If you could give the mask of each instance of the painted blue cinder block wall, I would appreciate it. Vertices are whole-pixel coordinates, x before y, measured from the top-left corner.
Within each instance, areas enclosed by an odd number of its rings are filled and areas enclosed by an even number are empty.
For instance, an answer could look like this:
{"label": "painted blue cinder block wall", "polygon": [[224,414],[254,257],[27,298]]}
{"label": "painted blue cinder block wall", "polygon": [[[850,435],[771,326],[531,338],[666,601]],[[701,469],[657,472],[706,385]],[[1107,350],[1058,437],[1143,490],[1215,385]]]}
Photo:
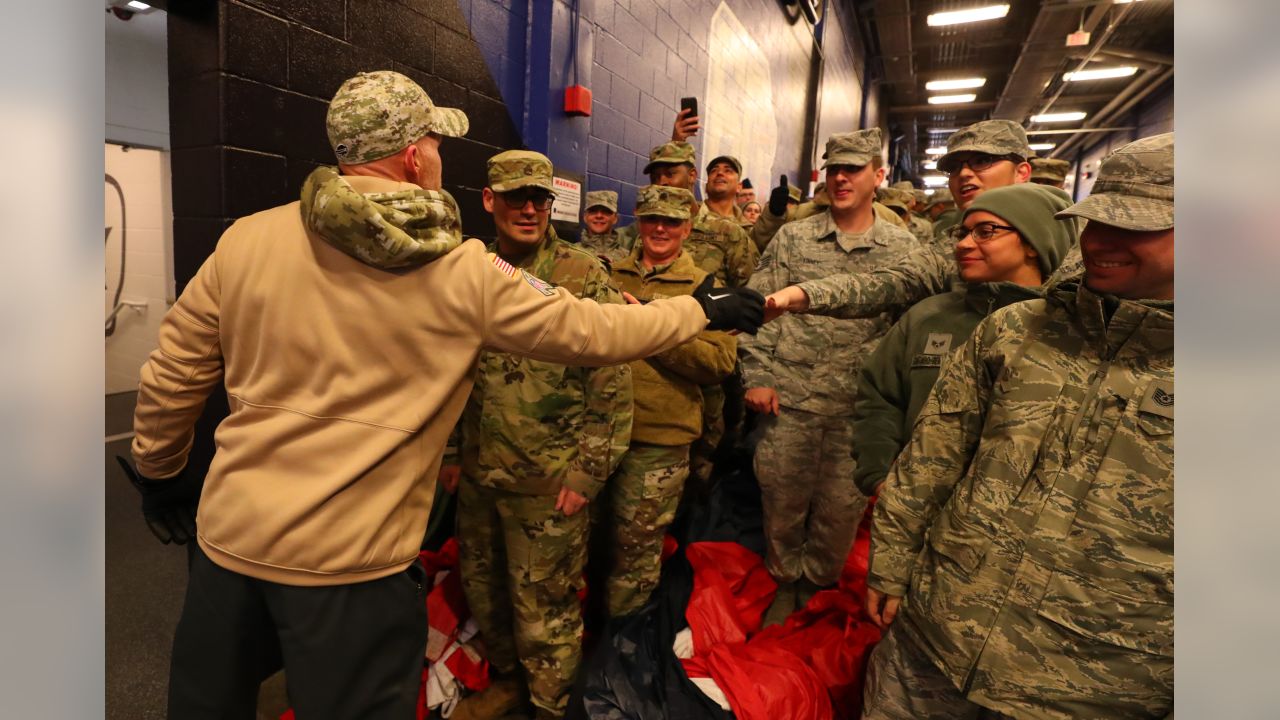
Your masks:
{"label": "painted blue cinder block wall", "polygon": [[[764,193],[785,172],[794,183],[804,162],[805,108],[810,91],[810,63],[814,50],[814,29],[801,17],[790,17],[781,0],[457,0],[525,146],[546,153],[559,168],[584,174],[587,189],[616,189],[623,214],[629,217],[637,188],[648,181],[642,174],[650,148],[667,140],[681,97],[697,96],[705,128],[694,140],[702,166],[711,154],[730,153],[739,156],[758,191]],[[857,129],[862,112],[864,57],[852,11],[829,2],[822,30],[826,58],[817,102],[817,157],[828,134]],[[563,90],[576,81],[593,92],[593,115],[588,118],[566,116],[561,110]]]}

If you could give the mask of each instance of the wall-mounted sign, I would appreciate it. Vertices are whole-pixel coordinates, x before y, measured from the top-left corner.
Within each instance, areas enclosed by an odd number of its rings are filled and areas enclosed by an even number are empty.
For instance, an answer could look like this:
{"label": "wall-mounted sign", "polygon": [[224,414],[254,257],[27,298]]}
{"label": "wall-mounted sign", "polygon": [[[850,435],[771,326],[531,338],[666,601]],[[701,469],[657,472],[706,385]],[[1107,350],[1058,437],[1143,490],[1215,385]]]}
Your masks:
{"label": "wall-mounted sign", "polygon": [[551,212],[550,220],[572,223],[578,223],[581,209],[581,182],[561,177],[557,175],[553,179],[556,196]]}

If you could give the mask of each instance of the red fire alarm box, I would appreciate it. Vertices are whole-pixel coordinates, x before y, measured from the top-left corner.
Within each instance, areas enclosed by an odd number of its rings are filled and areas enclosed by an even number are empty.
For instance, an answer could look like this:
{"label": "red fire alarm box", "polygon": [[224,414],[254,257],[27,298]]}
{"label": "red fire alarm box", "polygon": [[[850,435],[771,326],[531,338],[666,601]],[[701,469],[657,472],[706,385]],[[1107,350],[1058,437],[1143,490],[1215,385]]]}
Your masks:
{"label": "red fire alarm box", "polygon": [[568,115],[579,116],[591,116],[592,93],[589,88],[579,85],[566,87],[564,99],[564,110]]}

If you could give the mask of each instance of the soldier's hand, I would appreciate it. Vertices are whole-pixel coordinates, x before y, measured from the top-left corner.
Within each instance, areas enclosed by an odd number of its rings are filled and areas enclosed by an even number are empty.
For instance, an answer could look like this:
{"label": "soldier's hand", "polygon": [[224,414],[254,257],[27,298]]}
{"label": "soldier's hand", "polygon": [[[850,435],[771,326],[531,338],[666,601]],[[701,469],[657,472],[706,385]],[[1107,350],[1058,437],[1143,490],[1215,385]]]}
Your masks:
{"label": "soldier's hand", "polygon": [[460,465],[442,465],[438,475],[438,481],[444,487],[445,491],[451,494],[455,492],[459,484],[461,469]]}
{"label": "soldier's hand", "polygon": [[774,388],[751,388],[746,391],[744,400],[747,407],[760,414],[771,414],[777,417],[780,413],[780,406],[778,394]]}
{"label": "soldier's hand", "polygon": [[621,294],[625,301],[629,304],[642,304],[640,300],[630,293],[622,290]]}
{"label": "soldier's hand", "polygon": [[566,517],[572,516],[588,504],[588,499],[584,496],[574,491],[567,487],[562,487],[558,497],[555,509],[563,512]]}
{"label": "soldier's hand", "polygon": [[748,288],[714,287],[714,276],[708,275],[691,295],[699,302],[708,320],[707,330],[730,331],[737,330],[754,335],[764,321],[764,298],[755,290]]}
{"label": "soldier's hand", "polygon": [[870,618],[882,631],[887,629],[895,618],[902,600],[901,596],[888,595],[880,592],[868,586],[866,592],[866,609]]}
{"label": "soldier's hand", "polygon": [[767,296],[765,302],[765,322],[771,321],[788,312],[803,312],[809,308],[809,299],[806,293],[798,286],[789,286]]}
{"label": "soldier's hand", "polygon": [[182,545],[196,538],[196,516],[203,480],[185,471],[172,478],[161,480],[154,480],[137,474],[127,460],[117,454],[117,459],[126,477],[141,494],[141,506],[145,521],[153,535],[164,544],[174,543]]}
{"label": "soldier's hand", "polygon": [[781,217],[786,214],[787,204],[790,198],[789,191],[789,184],[786,175],[781,175],[778,186],[772,189],[768,202],[768,208],[770,213],[776,217]]}
{"label": "soldier's hand", "polygon": [[700,128],[700,116],[689,115],[690,111],[688,108],[683,108],[679,112],[674,123],[671,139],[674,141],[684,141],[688,138],[696,134]]}

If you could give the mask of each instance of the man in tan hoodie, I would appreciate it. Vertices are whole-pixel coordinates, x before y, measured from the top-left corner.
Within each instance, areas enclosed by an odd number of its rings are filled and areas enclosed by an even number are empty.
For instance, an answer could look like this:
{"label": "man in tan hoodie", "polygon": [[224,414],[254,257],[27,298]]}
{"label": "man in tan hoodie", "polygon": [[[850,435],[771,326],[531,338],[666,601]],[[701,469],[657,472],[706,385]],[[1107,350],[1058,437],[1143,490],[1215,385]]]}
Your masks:
{"label": "man in tan hoodie", "polygon": [[[483,347],[569,365],[604,365],[627,361],[675,347],[708,328],[754,330],[763,316],[760,296],[707,286],[685,297],[638,307],[582,301],[487,253],[479,240],[462,241],[457,204],[442,188],[439,143],[467,132],[468,120],[459,110],[436,107],[421,87],[397,72],[361,73],[345,82],[330,103],[326,125],[340,168],[319,167],[303,184],[301,200],[242,219],[230,227],[162,323],[158,348],[141,372],[133,448],[146,520],[163,540],[197,539],[183,613],[176,632],[170,677],[169,717],[253,717],[263,657],[279,652],[286,670],[291,704],[301,718],[411,718],[421,677],[426,631],[422,570],[416,561],[447,436],[461,413]],[[231,411],[215,432],[217,451],[205,480],[194,528],[175,522],[195,501],[180,490],[195,422],[211,389],[224,378]]]}

